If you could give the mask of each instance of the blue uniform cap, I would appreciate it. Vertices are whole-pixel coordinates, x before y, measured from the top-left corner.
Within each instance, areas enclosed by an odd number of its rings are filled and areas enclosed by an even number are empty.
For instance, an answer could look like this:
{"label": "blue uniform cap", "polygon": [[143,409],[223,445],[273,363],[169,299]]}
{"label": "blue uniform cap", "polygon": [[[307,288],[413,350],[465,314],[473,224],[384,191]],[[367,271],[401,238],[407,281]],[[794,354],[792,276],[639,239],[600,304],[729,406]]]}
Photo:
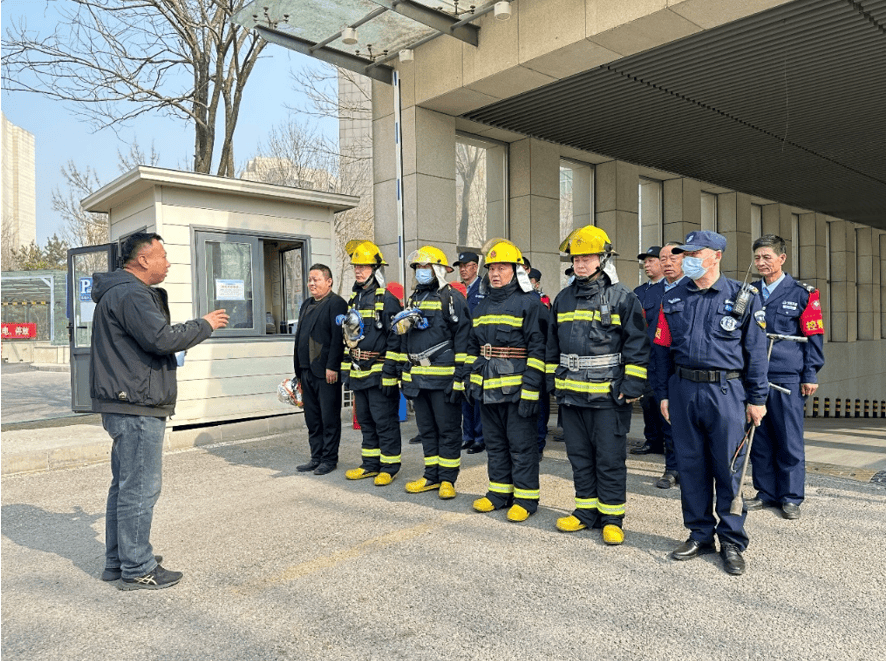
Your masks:
{"label": "blue uniform cap", "polygon": [[534,280],[540,281],[542,276],[541,272],[537,269],[533,268],[531,268],[528,273],[528,277],[531,279],[536,279]]}
{"label": "blue uniform cap", "polygon": [[479,263],[479,254],[472,252],[463,252],[458,254],[458,260],[453,263],[453,266],[458,266],[472,262]]}
{"label": "blue uniform cap", "polygon": [[725,251],[727,244],[726,238],[722,235],[716,232],[705,230],[701,230],[688,233],[685,244],[678,247],[673,248],[672,253],[679,253],[707,248],[714,250]]}
{"label": "blue uniform cap", "polygon": [[643,253],[637,255],[638,260],[643,260],[647,257],[652,257],[659,258],[660,256],[661,246],[651,246]]}

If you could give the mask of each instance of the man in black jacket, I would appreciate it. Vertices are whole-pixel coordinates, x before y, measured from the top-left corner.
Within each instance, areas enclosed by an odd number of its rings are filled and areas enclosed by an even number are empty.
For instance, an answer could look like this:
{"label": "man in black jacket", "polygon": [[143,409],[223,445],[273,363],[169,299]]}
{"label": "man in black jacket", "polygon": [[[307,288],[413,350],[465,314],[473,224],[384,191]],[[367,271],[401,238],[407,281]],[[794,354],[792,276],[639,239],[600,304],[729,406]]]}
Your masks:
{"label": "man in black jacket", "polygon": [[154,506],[159,498],[162,479],[162,450],[167,416],[173,415],[177,394],[175,354],[203,342],[216,329],[227,325],[228,317],[223,308],[183,324],[171,325],[166,291],[155,286],[164,280],[170,266],[161,238],[158,234],[136,233],[128,238],[122,247],[124,267],[111,273],[94,273],[92,297],[96,304],[92,337],[90,381],[93,410],[102,414],[103,425],[113,439],[111,458],[112,478],[106,508],[106,560],[102,580],[112,581],[122,578],[121,590],[159,589],[178,584],[183,573],[163,569],[149,541]]}
{"label": "man in black jacket", "polygon": [[333,280],[330,268],[322,264],[314,264],[309,269],[308,288],[311,295],[301,306],[295,338],[294,359],[294,371],[303,395],[305,421],[308,429],[311,455],[310,461],[296,467],[301,472],[313,471],[317,475],[326,475],[336,468],[341,435],[342,387],[339,377],[344,350],[341,332],[336,323],[336,317],[347,313],[347,302],[332,291]]}

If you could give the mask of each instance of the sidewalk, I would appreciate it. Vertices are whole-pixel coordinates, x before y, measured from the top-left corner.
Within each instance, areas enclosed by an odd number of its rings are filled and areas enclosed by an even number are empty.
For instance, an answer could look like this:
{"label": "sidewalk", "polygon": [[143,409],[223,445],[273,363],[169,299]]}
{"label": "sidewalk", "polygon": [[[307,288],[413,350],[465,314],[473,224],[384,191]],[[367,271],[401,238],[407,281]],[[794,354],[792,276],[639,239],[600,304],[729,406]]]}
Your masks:
{"label": "sidewalk", "polygon": [[[77,415],[70,410],[70,373],[35,371],[23,366],[3,365],[2,369],[2,475],[66,468],[110,461],[110,442],[98,415]],[[865,481],[886,482],[886,419],[842,418],[806,418],[805,430],[807,472]],[[166,450],[173,451],[221,443],[252,440],[276,435],[300,433],[304,424],[300,414],[296,414],[172,432],[167,435]],[[641,444],[643,427],[642,414],[634,413],[628,438],[631,445]],[[662,455],[640,456],[629,455],[629,465],[663,464]],[[563,444],[552,442],[548,435],[548,450],[566,452]],[[350,428],[350,413],[343,412],[343,426]],[[404,427],[404,440],[415,434]],[[414,422],[411,416],[407,424],[412,431]],[[549,429],[553,430],[556,420],[553,415]],[[359,443],[359,433],[354,433],[354,442]]]}

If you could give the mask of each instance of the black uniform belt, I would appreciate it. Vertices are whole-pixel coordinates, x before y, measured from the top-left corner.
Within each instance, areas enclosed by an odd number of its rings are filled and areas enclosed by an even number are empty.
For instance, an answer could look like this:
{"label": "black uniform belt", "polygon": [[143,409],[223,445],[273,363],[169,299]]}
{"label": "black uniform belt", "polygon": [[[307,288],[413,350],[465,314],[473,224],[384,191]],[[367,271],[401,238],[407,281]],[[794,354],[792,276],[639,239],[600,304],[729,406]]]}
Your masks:
{"label": "black uniform belt", "polygon": [[480,355],[485,358],[509,358],[522,359],[527,357],[527,349],[524,347],[494,347],[489,344],[480,346]]}
{"label": "black uniform belt", "polygon": [[677,374],[680,378],[696,382],[717,383],[724,379],[729,380],[737,379],[741,377],[742,373],[738,371],[710,370],[695,370],[677,366]]}
{"label": "black uniform belt", "polygon": [[350,349],[350,353],[353,360],[358,361],[374,359],[378,358],[381,354],[378,352],[374,352],[362,350],[358,348]]}

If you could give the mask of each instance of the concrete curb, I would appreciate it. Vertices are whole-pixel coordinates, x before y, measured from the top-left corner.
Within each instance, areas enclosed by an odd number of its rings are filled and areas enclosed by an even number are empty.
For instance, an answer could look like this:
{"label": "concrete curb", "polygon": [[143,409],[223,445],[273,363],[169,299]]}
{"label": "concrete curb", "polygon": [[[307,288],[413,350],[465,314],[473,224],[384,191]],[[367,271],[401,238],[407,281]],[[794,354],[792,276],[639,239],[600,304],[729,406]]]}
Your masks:
{"label": "concrete curb", "polygon": [[[75,425],[68,427],[70,436],[78,436],[82,439],[59,447],[56,442],[52,447],[32,447],[24,451],[3,453],[0,475],[5,476],[27,473],[70,468],[93,464],[110,462],[111,443],[105,431],[100,426]],[[167,431],[164,443],[164,452],[179,451],[212,444],[257,438],[294,431],[303,427],[301,413],[294,413],[266,418],[177,431]],[[17,432],[6,432],[6,437]]]}

